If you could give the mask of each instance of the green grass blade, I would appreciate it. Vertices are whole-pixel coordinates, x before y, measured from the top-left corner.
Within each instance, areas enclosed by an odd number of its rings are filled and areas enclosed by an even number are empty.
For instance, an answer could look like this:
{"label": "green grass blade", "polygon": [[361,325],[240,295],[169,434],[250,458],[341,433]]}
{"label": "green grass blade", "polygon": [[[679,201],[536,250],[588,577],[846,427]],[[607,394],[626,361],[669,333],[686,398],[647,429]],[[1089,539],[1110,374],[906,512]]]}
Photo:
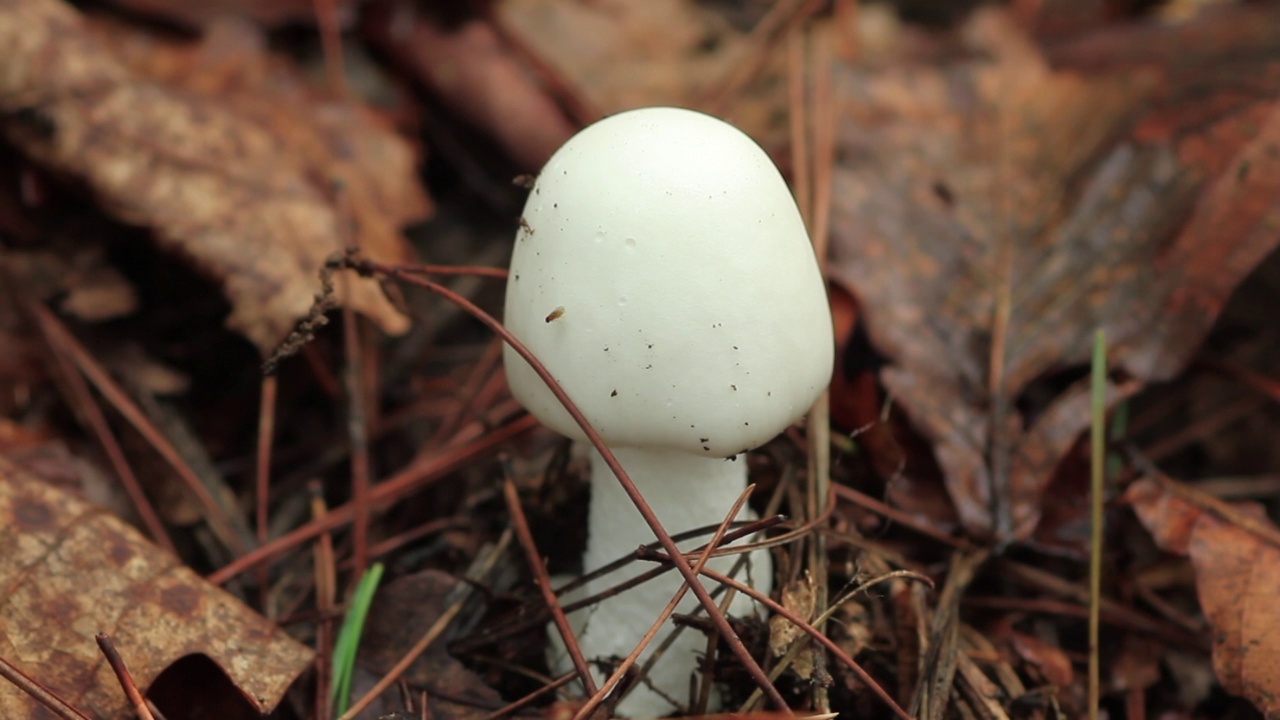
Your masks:
{"label": "green grass blade", "polygon": [[1100,692],[1099,633],[1103,533],[1104,485],[1106,466],[1106,394],[1107,372],[1105,335],[1102,329],[1096,330],[1092,359],[1091,388],[1091,536],[1090,571],[1088,718],[1096,720],[1098,716]]}
{"label": "green grass blade", "polygon": [[379,563],[374,563],[361,578],[354,592],[337,639],[333,648],[331,690],[331,700],[338,714],[344,713],[349,706],[351,685],[357,652],[365,621],[375,592],[383,573],[383,566]]}

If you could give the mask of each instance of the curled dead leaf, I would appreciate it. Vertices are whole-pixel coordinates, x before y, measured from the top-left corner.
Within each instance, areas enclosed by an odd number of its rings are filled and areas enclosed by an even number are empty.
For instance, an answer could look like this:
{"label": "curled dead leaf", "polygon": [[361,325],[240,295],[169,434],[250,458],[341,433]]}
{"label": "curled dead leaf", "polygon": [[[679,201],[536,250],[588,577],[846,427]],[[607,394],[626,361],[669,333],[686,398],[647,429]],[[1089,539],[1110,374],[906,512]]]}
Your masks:
{"label": "curled dead leaf", "polygon": [[[799,617],[808,620],[812,619],[816,598],[816,588],[811,576],[807,574],[782,588],[782,605]],[[769,619],[769,648],[775,658],[783,657],[794,641],[806,635],[798,626],[781,616],[776,615]],[[791,670],[802,679],[810,679],[814,670],[814,660],[812,651],[802,651],[792,663]]]}
{"label": "curled dead leaf", "polygon": [[1214,504],[1194,502],[1196,495],[1170,479],[1142,478],[1130,486],[1124,496],[1158,544],[1167,551],[1189,556],[1195,571],[1196,585],[1202,610],[1214,630],[1213,665],[1219,680],[1226,691],[1247,698],[1269,718],[1280,714],[1280,697],[1274,691],[1280,684],[1280,623],[1276,622],[1276,598],[1280,596],[1280,529],[1268,522],[1262,508],[1252,503],[1218,507]]}
{"label": "curled dead leaf", "polygon": [[[428,207],[412,176],[413,158],[404,143],[354,110],[321,106],[279,80],[279,74],[259,71],[224,74],[233,85],[257,74],[267,79],[254,86],[203,84],[174,70],[181,63],[159,62],[152,68],[126,52],[108,48],[109,35],[92,31],[82,15],[58,0],[22,0],[0,4],[0,110],[6,117],[1,130],[21,151],[54,171],[83,181],[108,210],[124,221],[151,227],[161,248],[185,258],[219,284],[233,307],[227,324],[246,336],[265,354],[305,315],[320,287],[319,271],[328,255],[344,247],[353,226],[359,226],[359,241],[368,256],[391,262],[403,261],[406,251],[393,223],[426,212]],[[407,330],[408,320],[393,308],[374,281],[352,277],[340,285],[343,300],[393,334]],[[184,50],[147,45],[157,56]],[[142,70],[127,66],[120,57],[130,57]],[[398,202],[386,213],[388,197]]]}
{"label": "curled dead leaf", "polygon": [[[0,554],[0,654],[60,696],[106,720],[124,720],[134,715],[109,667],[102,660],[92,636],[101,631],[112,635],[139,686],[145,690],[169,665],[191,655],[204,655],[217,665],[261,713],[273,709],[297,675],[309,665],[313,654],[276,627],[145,540],[137,531],[103,510],[52,487],[0,459],[0,546],[7,550]],[[0,683],[0,718],[43,717],[37,702],[8,683]]]}

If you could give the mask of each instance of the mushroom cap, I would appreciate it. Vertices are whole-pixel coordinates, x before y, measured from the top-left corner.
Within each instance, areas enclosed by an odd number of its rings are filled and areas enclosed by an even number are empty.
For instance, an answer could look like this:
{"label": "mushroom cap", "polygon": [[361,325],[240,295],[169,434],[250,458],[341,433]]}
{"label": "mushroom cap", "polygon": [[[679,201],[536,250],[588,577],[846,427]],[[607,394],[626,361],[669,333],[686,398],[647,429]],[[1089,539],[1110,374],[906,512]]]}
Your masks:
{"label": "mushroom cap", "polygon": [[[758,143],[728,123],[692,110],[659,107],[631,110],[602,119],[579,132],[555,153],[540,173],[526,203],[512,257],[505,304],[505,325],[538,356],[609,445],[665,448],[712,456],[728,457],[764,443],[802,416],[830,381],[835,343],[826,292],[800,213],[780,173]],[[507,346],[503,358],[511,393],[547,426],[573,438],[584,438],[580,429],[524,360]]]}

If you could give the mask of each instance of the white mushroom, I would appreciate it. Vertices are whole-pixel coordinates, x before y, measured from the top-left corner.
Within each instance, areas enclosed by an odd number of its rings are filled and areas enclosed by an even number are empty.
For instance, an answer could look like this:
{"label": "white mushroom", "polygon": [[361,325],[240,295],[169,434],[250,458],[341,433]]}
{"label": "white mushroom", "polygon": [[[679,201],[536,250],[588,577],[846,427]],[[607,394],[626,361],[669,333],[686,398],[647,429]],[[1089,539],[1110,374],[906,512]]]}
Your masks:
{"label": "white mushroom", "polygon": [[[721,120],[682,108],[645,108],[607,117],[576,134],[547,162],[529,195],[511,262],[505,309],[505,325],[545,364],[615,454],[670,534],[720,522],[747,484],[747,465],[742,453],[771,439],[803,414],[829,382],[833,361],[832,322],[822,279],[798,209],[782,177],[765,152],[745,134]],[[680,585],[680,576],[672,572],[573,617],[587,660],[626,656]],[[588,539],[583,570],[591,571],[653,541],[653,534],[603,462],[593,453]],[[687,629],[648,676],[653,688],[639,687],[618,708],[623,715],[654,716],[677,710],[663,695],[684,703],[704,638]],[[508,348],[504,360],[511,393],[548,427],[580,440],[582,432],[525,361]],[[766,594],[772,585],[767,553],[753,553],[749,580]],[[648,569],[637,564],[584,588],[589,595]],[[730,612],[751,612],[753,603],[739,596]],[[713,560],[711,567],[727,572],[734,557]],[[677,612],[690,612],[697,600],[688,594]]]}

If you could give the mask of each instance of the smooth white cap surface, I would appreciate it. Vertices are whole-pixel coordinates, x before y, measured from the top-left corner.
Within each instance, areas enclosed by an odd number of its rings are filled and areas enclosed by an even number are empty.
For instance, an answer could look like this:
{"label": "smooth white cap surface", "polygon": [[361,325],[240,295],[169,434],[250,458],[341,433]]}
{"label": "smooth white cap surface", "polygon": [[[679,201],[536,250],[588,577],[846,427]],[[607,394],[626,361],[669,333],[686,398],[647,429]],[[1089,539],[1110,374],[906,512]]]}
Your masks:
{"label": "smooth white cap surface", "polygon": [[[832,322],[824,286],[800,214],[786,184],[767,154],[743,132],[711,116],[677,108],[646,108],[613,115],[583,129],[554,154],[540,174],[526,204],[510,267],[505,308],[505,325],[541,359],[609,445],[662,447],[712,456],[730,456],[768,441],[805,412],[829,381],[833,364]],[[512,394],[547,426],[578,439],[583,434],[531,368],[508,347],[503,358]]]}

